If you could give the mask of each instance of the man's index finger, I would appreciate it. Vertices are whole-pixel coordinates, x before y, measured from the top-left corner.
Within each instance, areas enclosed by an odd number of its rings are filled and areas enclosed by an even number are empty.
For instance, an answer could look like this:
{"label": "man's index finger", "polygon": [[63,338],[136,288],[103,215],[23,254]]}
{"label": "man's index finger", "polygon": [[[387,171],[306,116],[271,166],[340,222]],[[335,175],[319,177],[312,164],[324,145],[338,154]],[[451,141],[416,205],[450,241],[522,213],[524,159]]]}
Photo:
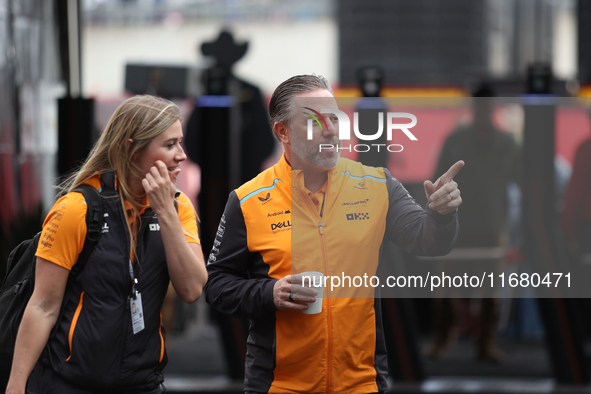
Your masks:
{"label": "man's index finger", "polygon": [[442,177],[445,181],[445,183],[450,182],[459,172],[462,169],[465,164],[464,160],[460,160],[450,167],[450,168]]}

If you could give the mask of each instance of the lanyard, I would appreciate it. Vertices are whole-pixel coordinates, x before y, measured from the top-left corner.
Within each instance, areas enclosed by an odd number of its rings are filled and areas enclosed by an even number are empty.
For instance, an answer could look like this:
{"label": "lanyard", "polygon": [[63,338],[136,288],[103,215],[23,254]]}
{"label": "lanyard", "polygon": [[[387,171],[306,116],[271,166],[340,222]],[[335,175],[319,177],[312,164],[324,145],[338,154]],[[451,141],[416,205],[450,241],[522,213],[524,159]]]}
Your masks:
{"label": "lanyard", "polygon": [[132,295],[134,299],[137,299],[138,292],[137,289],[138,279],[136,278],[134,274],[134,270],[131,261],[131,259],[129,259],[129,268],[130,276],[132,284]]}

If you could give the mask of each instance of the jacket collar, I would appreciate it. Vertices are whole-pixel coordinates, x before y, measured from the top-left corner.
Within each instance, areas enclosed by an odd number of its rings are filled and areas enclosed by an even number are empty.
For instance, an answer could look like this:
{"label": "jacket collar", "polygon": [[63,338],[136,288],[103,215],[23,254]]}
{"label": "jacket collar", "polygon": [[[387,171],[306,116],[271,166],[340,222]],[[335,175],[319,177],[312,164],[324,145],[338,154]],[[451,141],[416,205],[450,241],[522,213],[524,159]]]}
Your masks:
{"label": "jacket collar", "polygon": [[115,192],[117,189],[117,179],[114,169],[113,171],[109,171],[105,172],[100,175],[101,187],[105,190],[111,192]]}
{"label": "jacket collar", "polygon": [[285,157],[285,154],[283,154],[278,162],[275,167],[276,172],[279,178],[284,179],[291,176],[291,167],[289,163],[287,161]]}
{"label": "jacket collar", "polygon": [[[286,166],[291,172],[291,182],[293,182],[293,187],[299,189],[305,189],[304,182],[304,174],[302,170],[292,170],[291,168],[285,159],[285,157],[282,157],[282,161],[284,161]],[[338,175],[340,170],[342,167],[342,158],[339,158],[339,162],[338,162],[336,167],[328,171],[328,177],[327,181],[329,185],[335,183],[339,179]],[[281,160],[280,162],[277,164],[281,164]]]}

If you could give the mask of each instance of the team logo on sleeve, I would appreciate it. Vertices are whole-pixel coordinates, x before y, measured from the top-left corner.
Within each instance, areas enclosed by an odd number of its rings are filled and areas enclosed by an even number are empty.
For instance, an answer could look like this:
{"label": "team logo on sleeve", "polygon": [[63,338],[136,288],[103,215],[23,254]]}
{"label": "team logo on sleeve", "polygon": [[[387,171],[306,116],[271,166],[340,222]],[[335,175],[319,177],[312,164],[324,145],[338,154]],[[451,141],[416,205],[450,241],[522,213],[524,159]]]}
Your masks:
{"label": "team logo on sleeve", "polygon": [[223,238],[223,237],[225,233],[225,226],[224,226],[220,223],[217,230],[216,234],[219,238]]}
{"label": "team logo on sleeve", "polygon": [[263,205],[268,202],[271,201],[270,196],[271,196],[270,193],[266,193],[268,194],[264,197],[258,197],[258,198],[262,203],[263,201]]}

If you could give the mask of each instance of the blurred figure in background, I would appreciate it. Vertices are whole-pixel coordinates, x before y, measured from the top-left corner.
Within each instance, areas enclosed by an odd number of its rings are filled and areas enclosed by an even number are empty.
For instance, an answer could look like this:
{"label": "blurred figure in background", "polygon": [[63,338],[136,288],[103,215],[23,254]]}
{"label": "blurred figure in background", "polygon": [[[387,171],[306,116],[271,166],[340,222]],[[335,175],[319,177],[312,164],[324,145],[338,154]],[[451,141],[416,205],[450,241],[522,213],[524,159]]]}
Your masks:
{"label": "blurred figure in background", "polygon": [[[498,130],[492,123],[493,106],[491,100],[485,98],[494,96],[493,90],[486,84],[482,84],[473,94],[473,120],[471,124],[460,127],[446,139],[437,167],[435,178],[441,176],[451,164],[460,159],[466,161],[466,168],[458,174],[456,181],[461,184],[464,202],[458,214],[462,230],[456,247],[480,247],[485,248],[507,246],[507,187],[510,182],[518,180],[519,166],[519,148],[511,136]],[[434,330],[432,341],[427,350],[428,355],[435,358],[442,356],[454,341],[457,335],[455,324],[460,304],[459,299],[443,298],[435,298],[434,303],[433,326]],[[500,361],[502,353],[496,346],[496,327],[499,316],[499,299],[483,298],[481,302],[478,330],[476,336],[476,355],[479,360]]]}
{"label": "blurred figure in background", "polygon": [[[205,94],[197,99],[187,124],[185,143],[187,154],[191,160],[199,165],[201,170],[201,191],[198,196],[198,208],[201,220],[200,235],[203,247],[208,253],[212,250],[219,221],[224,211],[225,202],[231,190],[254,177],[261,171],[263,162],[272,152],[275,146],[274,138],[269,130],[269,119],[260,89],[253,85],[236,77],[232,66],[246,54],[249,42],[236,43],[232,34],[223,30],[214,42],[204,42],[200,47],[202,54],[213,59],[214,63],[205,73]],[[212,309],[212,316],[218,324],[221,331],[230,374],[233,379],[242,379],[247,325],[219,313]]]}
{"label": "blurred figure in background", "polygon": [[[375,66],[369,66],[358,69],[357,73],[357,77],[363,96],[357,104],[356,109],[360,115],[359,126],[361,130],[374,130],[378,127],[371,122],[379,116],[378,113],[382,112],[383,124],[386,124],[387,103],[380,97],[383,84],[384,76],[383,70],[379,67]],[[358,161],[365,165],[377,167],[387,167],[388,162],[389,152],[385,149],[377,151],[359,152]],[[387,133],[382,133],[378,138],[372,141],[373,143],[387,145]]]}
{"label": "blurred figure in background", "polygon": [[591,142],[591,137],[581,143],[576,152],[571,177],[565,192],[563,203],[562,226],[566,239],[574,250],[576,254],[586,254],[591,253]]}
{"label": "blurred figure in background", "polygon": [[[201,227],[201,238],[204,250],[210,252],[219,220],[224,210],[224,204],[231,189],[251,179],[259,173],[263,162],[272,152],[275,146],[274,138],[269,131],[269,120],[260,88],[236,77],[232,71],[233,65],[245,55],[248,49],[248,42],[238,44],[231,33],[222,31],[215,41],[203,43],[200,48],[203,55],[214,59],[214,65],[205,72],[205,95],[197,99],[195,106],[187,122],[185,144],[187,156],[201,167],[201,192],[198,197],[198,208],[208,207],[200,211]],[[239,156],[238,183],[231,186],[232,159],[230,146],[238,143],[237,152]],[[238,127],[238,133],[233,134],[233,127]]]}
{"label": "blurred figure in background", "polygon": [[[573,164],[571,177],[567,185],[562,203],[562,230],[574,261],[574,266],[583,277],[588,277],[591,269],[591,186],[590,182],[591,178],[591,137],[581,143],[577,149]],[[583,313],[587,335],[591,335],[591,319],[588,313]],[[590,299],[580,299],[580,306],[583,311],[588,311],[591,306]]]}

